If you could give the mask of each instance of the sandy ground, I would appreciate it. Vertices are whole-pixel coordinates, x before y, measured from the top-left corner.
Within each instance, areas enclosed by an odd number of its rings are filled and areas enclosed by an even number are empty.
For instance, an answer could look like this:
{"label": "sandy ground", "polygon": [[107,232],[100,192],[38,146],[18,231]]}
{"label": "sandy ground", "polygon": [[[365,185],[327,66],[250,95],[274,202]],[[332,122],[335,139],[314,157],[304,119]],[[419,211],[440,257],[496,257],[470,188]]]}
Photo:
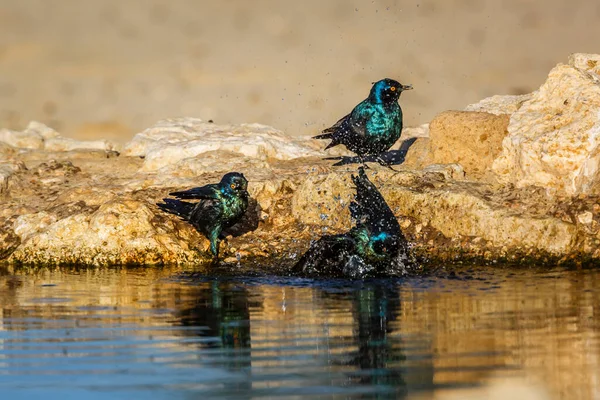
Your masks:
{"label": "sandy ground", "polygon": [[387,0],[306,0],[302,1],[264,0],[195,1],[191,0],[0,0],[0,127],[22,129],[30,119],[44,122],[67,135],[88,138],[104,137],[124,141],[163,117],[189,116],[212,119],[219,123],[256,122],[268,124],[294,134],[313,134],[336,121],[367,95],[371,82],[386,76],[414,85],[415,90],[402,95],[401,102],[408,125],[422,124],[444,109],[458,109],[492,94],[516,94],[532,91],[542,83],[549,69],[573,52],[598,52],[600,2],[585,0],[436,0],[414,2]]}

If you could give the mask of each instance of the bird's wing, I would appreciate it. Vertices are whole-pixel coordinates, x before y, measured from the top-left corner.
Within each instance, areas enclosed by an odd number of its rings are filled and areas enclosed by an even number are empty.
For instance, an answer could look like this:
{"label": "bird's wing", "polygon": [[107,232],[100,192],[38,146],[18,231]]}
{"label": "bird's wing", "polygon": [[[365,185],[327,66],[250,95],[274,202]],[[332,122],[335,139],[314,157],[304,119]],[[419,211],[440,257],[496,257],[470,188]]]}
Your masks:
{"label": "bird's wing", "polygon": [[343,117],[330,127],[324,130],[323,133],[332,133],[337,136],[338,135],[351,134],[349,131],[362,136],[366,136],[366,124],[373,114],[375,110],[369,102],[366,100],[357,105],[351,112]]}
{"label": "bird's wing", "polygon": [[325,149],[330,148],[342,143],[345,144],[351,143],[359,137],[363,137],[367,136],[366,127],[367,122],[372,114],[372,110],[368,107],[359,107],[364,103],[361,103],[349,114],[338,121],[332,126],[324,130],[322,135],[319,135],[313,138],[320,139],[332,139],[332,141]]}
{"label": "bird's wing", "polygon": [[170,195],[182,199],[218,199],[219,197],[218,195],[219,191],[217,185],[213,184],[209,184],[202,187],[193,188],[188,190],[175,192],[170,193]]}
{"label": "bird's wing", "polygon": [[352,113],[346,115],[340,119],[334,124],[330,127],[322,131],[324,133],[332,133],[336,131],[351,115]]}
{"label": "bird's wing", "polygon": [[157,203],[157,206],[164,211],[177,215],[185,220],[189,220],[191,214],[195,206],[195,204],[187,202],[168,198],[163,199],[163,203]]}
{"label": "bird's wing", "polygon": [[216,225],[221,225],[221,221],[223,213],[223,205],[221,201],[213,199],[204,199],[196,203],[190,216],[189,221],[199,230],[206,233],[213,230]]}
{"label": "bird's wing", "polygon": [[363,101],[363,102],[356,106],[350,115],[350,118],[348,118],[347,123],[348,128],[355,134],[362,136],[367,136],[367,124],[375,112],[375,109],[367,101]]}
{"label": "bird's wing", "polygon": [[353,252],[355,245],[352,237],[344,234],[338,235],[326,235],[322,237],[317,241],[311,243],[310,247],[294,267],[294,271],[312,274],[326,274],[340,266],[341,260],[349,254]]}

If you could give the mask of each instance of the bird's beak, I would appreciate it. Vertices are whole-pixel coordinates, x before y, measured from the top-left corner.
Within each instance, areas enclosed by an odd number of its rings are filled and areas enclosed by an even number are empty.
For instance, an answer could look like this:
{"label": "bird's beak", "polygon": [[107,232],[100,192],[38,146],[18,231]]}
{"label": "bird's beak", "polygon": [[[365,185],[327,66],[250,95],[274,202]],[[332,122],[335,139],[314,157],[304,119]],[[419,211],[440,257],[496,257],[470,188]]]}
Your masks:
{"label": "bird's beak", "polygon": [[401,85],[401,90],[403,91],[408,90],[412,90],[413,88],[413,86],[411,85]]}

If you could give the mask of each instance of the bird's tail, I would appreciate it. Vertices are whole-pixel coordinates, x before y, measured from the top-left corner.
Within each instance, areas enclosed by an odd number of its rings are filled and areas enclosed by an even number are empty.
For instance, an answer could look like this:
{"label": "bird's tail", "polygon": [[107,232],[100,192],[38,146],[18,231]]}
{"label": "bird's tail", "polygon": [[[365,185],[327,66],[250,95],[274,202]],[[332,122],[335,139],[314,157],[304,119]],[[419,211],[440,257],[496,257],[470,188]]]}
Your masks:
{"label": "bird's tail", "polygon": [[333,133],[325,133],[323,134],[322,134],[315,136],[311,137],[314,139],[333,139]]}
{"label": "bird's tail", "polygon": [[[325,151],[326,150],[337,145],[340,144],[337,139],[333,132],[329,132],[331,133],[327,133],[322,134],[312,137],[314,139],[331,139],[331,142],[325,147]],[[327,130],[323,131],[327,132]]]}
{"label": "bird's tail", "polygon": [[352,218],[358,221],[363,220],[366,216],[374,214],[374,209],[380,206],[379,197],[381,197],[378,190],[368,178],[363,167],[359,167],[358,172],[358,176],[352,175],[351,177],[356,189],[355,199],[349,206]]}
{"label": "bird's tail", "polygon": [[186,220],[189,220],[193,211],[195,204],[183,201],[172,199],[166,198],[163,199],[164,203],[157,203],[157,206],[163,210],[169,213],[174,214]]}

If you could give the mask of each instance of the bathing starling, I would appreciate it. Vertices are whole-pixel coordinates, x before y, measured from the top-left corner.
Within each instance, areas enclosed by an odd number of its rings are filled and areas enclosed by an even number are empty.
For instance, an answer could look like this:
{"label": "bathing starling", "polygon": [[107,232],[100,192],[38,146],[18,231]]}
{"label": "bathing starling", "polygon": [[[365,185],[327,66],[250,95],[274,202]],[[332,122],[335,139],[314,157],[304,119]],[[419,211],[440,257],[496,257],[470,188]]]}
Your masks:
{"label": "bathing starling", "polygon": [[397,219],[378,190],[368,178],[363,167],[360,167],[358,176],[351,176],[356,188],[356,195],[354,201],[349,205],[351,216],[356,222],[356,226],[346,233],[335,235],[325,235],[317,241],[312,243],[308,251],[304,254],[296,265],[294,270],[307,274],[332,276],[343,275],[355,278],[362,278],[368,276],[385,274],[392,275],[403,274],[408,263],[408,248],[406,240],[401,231]]}
{"label": "bathing starling", "polygon": [[314,137],[316,139],[331,139],[331,142],[324,148],[326,149],[342,144],[349,150],[357,154],[364,165],[363,157],[371,155],[377,156],[386,151],[400,138],[403,125],[403,117],[402,110],[398,103],[401,92],[412,89],[412,85],[403,85],[394,80],[387,78],[374,83],[368,97],[354,108],[351,113],[345,116],[329,128],[325,129],[322,134]]}
{"label": "bathing starling", "polygon": [[183,191],[170,193],[170,195],[180,199],[198,199],[199,201],[194,203],[168,198],[163,199],[164,203],[156,203],[162,210],[177,215],[187,221],[210,240],[210,250],[216,259],[218,256],[220,239],[222,239],[222,231],[238,222],[247,210],[249,197],[247,190],[248,182],[242,173],[232,172],[224,175],[218,184],[209,184],[204,186]]}

